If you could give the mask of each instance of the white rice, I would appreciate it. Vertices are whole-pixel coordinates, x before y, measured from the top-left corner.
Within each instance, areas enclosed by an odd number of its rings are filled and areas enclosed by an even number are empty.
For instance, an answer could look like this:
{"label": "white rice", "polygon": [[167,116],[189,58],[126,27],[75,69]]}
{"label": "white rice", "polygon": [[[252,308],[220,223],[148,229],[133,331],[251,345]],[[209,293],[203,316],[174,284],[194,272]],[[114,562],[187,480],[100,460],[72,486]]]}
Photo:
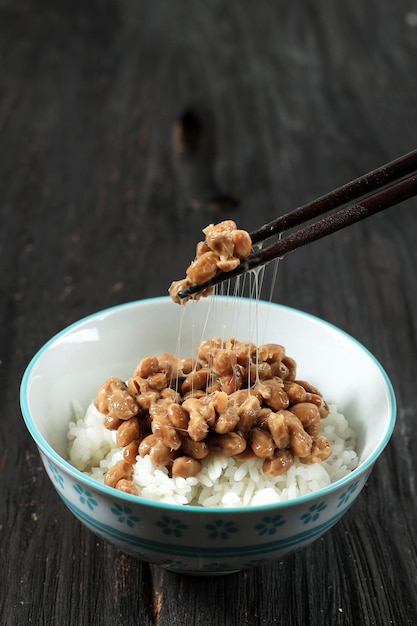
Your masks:
{"label": "white rice", "polygon": [[[358,465],[358,458],[355,451],[356,437],[344,416],[338,412],[336,406],[331,405],[329,415],[322,420],[320,434],[326,436],[333,448],[333,454],[321,464],[306,465],[297,460],[285,475],[276,477],[266,476],[262,470],[262,459],[244,461],[218,456],[208,457],[202,461],[203,467],[198,476],[189,478],[169,477],[167,469],[154,466],[148,455],[143,458],[138,455],[134,470],[133,481],[141,497],[169,504],[186,504],[216,507],[234,507],[264,504],[289,500],[318,490],[349,474]],[[103,416],[91,403],[85,414],[81,407],[74,406],[75,419],[68,426],[69,460],[76,468],[102,483],[107,470],[123,457],[123,451],[116,443],[116,432],[106,429],[103,423]]]}

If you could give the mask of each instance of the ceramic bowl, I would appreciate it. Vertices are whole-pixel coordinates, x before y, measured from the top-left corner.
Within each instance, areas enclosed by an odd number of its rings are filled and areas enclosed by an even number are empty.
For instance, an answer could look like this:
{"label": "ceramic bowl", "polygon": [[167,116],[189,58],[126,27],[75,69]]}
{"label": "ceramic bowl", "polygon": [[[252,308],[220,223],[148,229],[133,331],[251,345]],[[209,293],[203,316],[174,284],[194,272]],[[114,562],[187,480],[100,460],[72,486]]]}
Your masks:
{"label": "ceramic bowl", "polygon": [[[21,408],[28,429],[37,445],[45,468],[58,494],[76,517],[92,531],[121,550],[138,558],[182,573],[208,575],[227,573],[275,561],[308,545],[321,536],[339,520],[359,495],[377,459],[387,444],[395,424],[396,406],[392,386],[382,367],[369,351],[346,333],[327,322],[300,311],[276,304],[224,297],[210,298],[181,307],[165,297],[124,304],[94,314],[72,325],[55,336],[33,357],[24,374],[21,386]],[[357,447],[359,466],[346,477],[315,493],[286,502],[239,508],[211,508],[163,504],[123,493],[96,482],[73,467],[67,460],[67,431],[74,399],[87,408],[102,381],[113,375],[127,380],[140,358],[161,352],[178,353],[178,334],[181,332],[181,356],[191,355],[198,339],[218,335],[253,341],[258,345],[266,341],[280,343],[298,363],[297,376],[317,386],[330,403],[335,403],[357,433]]]}

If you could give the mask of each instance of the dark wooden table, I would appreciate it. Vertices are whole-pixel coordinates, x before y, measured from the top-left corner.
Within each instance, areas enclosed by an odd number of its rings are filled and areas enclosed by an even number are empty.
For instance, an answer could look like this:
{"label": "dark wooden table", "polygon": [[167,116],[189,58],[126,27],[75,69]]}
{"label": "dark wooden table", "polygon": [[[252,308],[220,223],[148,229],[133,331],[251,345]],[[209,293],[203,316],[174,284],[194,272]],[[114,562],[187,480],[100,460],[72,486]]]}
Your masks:
{"label": "dark wooden table", "polygon": [[[393,381],[398,401],[398,424],[363,493],[340,523],[310,547],[273,565],[225,577],[202,579],[174,575],[120,553],[82,527],[57,497],[21,418],[18,397],[21,375],[32,354],[53,334],[84,315],[121,302],[165,294],[171,280],[182,276],[205,224],[231,217],[247,230],[417,147],[417,5],[415,0],[260,2],[120,1],[0,0],[0,451],[1,623],[7,625],[207,625],[417,625],[416,396],[417,364],[417,200],[411,200],[288,256],[281,265],[273,299],[318,315],[351,333],[377,356]],[[186,133],[181,143],[174,131],[180,128]]]}

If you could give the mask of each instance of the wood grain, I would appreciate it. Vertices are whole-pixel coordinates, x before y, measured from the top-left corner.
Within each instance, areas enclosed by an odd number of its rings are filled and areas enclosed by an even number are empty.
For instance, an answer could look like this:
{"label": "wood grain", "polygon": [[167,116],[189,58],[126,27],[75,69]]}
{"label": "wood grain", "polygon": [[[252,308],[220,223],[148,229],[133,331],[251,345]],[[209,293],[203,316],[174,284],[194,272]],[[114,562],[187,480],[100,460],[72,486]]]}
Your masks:
{"label": "wood grain", "polygon": [[[355,336],[371,350],[386,368],[397,393],[398,419],[395,433],[361,496],[339,524],[309,548],[273,565],[220,578],[197,579],[174,575],[117,552],[81,526],[57,499],[21,418],[18,403],[19,381],[30,356],[53,334],[80,317],[119,302],[165,294],[171,281],[182,276],[205,224],[231,214],[228,207],[205,205],[208,186],[239,200],[232,217],[249,230],[416,147],[417,127],[417,51],[416,2],[411,0],[334,3],[327,0],[292,3],[161,0],[153,3],[106,0],[98,3],[0,0],[0,469],[0,529],[3,576],[0,597],[1,620],[8,625],[44,624],[201,625],[404,625],[417,623],[415,384],[417,377],[417,206],[414,199],[288,256],[280,265],[273,299],[321,316]],[[186,110],[205,111],[204,128],[211,148],[200,165],[192,157],[186,174],[172,143],[173,126]]]}

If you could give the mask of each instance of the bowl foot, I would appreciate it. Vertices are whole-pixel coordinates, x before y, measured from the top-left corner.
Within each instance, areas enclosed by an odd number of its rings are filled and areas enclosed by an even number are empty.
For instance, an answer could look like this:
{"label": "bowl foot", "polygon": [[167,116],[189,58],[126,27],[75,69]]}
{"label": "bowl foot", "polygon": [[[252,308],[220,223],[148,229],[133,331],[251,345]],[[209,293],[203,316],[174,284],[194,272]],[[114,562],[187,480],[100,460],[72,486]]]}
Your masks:
{"label": "bowl foot", "polygon": [[236,569],[237,570],[215,571],[203,571],[183,570],[167,565],[161,567],[169,572],[183,575],[197,577],[212,577],[225,576],[238,573],[242,570]]}

